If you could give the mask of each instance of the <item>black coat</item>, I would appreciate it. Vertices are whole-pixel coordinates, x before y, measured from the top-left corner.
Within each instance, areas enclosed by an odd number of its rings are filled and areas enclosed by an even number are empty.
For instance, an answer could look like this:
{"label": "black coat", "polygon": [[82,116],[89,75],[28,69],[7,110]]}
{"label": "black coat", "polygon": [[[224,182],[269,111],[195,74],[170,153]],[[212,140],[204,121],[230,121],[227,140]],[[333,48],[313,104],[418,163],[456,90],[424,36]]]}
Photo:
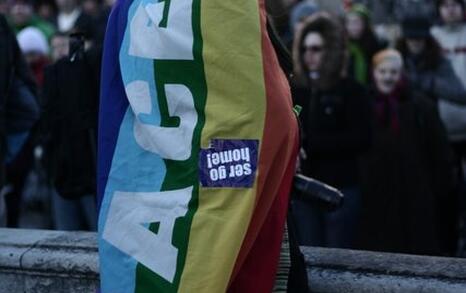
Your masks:
{"label": "black coat", "polygon": [[43,117],[41,125],[46,154],[48,161],[47,168],[59,194],[66,198],[78,198],[85,195],[95,194],[96,186],[96,137],[99,94],[100,66],[100,52],[86,52],[82,59],[78,59],[72,62],[67,58],[62,59],[45,69],[43,92]]}
{"label": "black coat", "polygon": [[438,210],[436,208],[449,194],[454,184],[453,180],[452,159],[445,130],[441,122],[434,104],[426,98],[419,96],[414,96],[406,90],[399,104],[399,130],[398,135],[380,122],[375,122],[373,147],[363,160],[363,214],[360,244],[362,249],[402,253],[425,254],[439,254]]}
{"label": "black coat", "polygon": [[350,79],[342,79],[329,90],[316,90],[297,88],[293,89],[293,96],[295,103],[303,107],[300,117],[302,129],[303,145],[307,157],[302,163],[302,170],[304,174],[339,188],[352,187],[358,187],[358,157],[369,148],[371,139],[370,101],[365,90],[361,85]]}
{"label": "black coat", "polygon": [[4,160],[6,149],[6,138],[8,134],[26,132],[31,129],[39,117],[39,111],[36,99],[36,87],[31,73],[20,51],[15,35],[12,30],[8,25],[4,16],[0,14],[0,189],[3,184],[4,176]]}

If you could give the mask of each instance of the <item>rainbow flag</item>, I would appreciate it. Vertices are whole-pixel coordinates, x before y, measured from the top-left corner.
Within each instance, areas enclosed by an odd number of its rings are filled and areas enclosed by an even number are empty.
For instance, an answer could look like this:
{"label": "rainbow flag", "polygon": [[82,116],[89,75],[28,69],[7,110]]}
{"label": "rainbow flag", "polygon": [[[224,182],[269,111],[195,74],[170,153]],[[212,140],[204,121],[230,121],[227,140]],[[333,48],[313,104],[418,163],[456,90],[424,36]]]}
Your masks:
{"label": "rainbow flag", "polygon": [[264,0],[118,0],[111,14],[105,41],[100,112],[98,190],[100,199],[99,246],[102,293],[205,292],[270,292],[273,287],[288,206],[288,196],[294,171],[298,140],[298,130],[287,81],[280,67],[267,33]]}

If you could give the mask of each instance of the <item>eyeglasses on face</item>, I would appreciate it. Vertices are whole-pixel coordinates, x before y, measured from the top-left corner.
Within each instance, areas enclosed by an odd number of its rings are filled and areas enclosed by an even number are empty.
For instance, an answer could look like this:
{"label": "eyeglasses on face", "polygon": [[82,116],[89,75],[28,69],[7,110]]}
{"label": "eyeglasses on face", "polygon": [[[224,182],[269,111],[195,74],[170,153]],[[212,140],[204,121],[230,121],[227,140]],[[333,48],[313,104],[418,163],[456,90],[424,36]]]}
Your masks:
{"label": "eyeglasses on face", "polygon": [[309,51],[313,53],[319,53],[323,51],[323,46],[315,45],[312,45],[308,46],[303,46],[303,49],[302,47],[303,52],[305,52]]}

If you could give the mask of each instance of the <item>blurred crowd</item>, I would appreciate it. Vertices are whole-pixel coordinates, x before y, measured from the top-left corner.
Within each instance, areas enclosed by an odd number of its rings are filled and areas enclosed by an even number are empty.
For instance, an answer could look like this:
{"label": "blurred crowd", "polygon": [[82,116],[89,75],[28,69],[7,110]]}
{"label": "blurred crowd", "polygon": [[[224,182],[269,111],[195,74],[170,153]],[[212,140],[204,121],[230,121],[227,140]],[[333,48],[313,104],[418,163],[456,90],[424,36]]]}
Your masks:
{"label": "blurred crowd", "polygon": [[42,228],[65,230],[96,230],[97,215],[95,190],[96,140],[101,56],[107,20],[113,1],[86,0],[81,2],[77,0],[38,1],[24,0],[1,0],[0,5],[0,147],[1,160],[0,177],[0,216],[0,225],[9,227]]}
{"label": "blurred crowd", "polygon": [[[466,187],[464,173],[464,158],[466,147],[466,11],[464,0],[389,0],[385,1],[327,0],[275,0],[267,3],[272,33],[283,43],[282,65],[289,68],[289,77],[294,103],[301,108],[302,143],[299,172],[340,189],[345,197],[343,208],[328,212],[317,203],[304,200],[294,193],[291,209],[299,242],[303,245],[359,249],[431,255],[462,256],[466,253]],[[0,215],[6,214],[3,225],[10,227],[49,228],[64,230],[96,230],[95,184],[97,119],[101,55],[106,22],[112,5],[112,0],[0,0],[0,159]]]}
{"label": "blurred crowd", "polygon": [[429,255],[464,256],[464,233],[465,191],[464,162],[466,135],[466,66],[465,3],[461,0],[420,1],[416,0],[384,1],[290,1],[270,2],[271,16],[279,35],[292,54],[293,68],[290,80],[294,102],[302,107],[300,115],[302,130],[301,173],[338,188],[345,195],[343,207],[335,211],[324,210],[319,204],[296,194],[292,204],[292,213],[301,245],[359,249]]}

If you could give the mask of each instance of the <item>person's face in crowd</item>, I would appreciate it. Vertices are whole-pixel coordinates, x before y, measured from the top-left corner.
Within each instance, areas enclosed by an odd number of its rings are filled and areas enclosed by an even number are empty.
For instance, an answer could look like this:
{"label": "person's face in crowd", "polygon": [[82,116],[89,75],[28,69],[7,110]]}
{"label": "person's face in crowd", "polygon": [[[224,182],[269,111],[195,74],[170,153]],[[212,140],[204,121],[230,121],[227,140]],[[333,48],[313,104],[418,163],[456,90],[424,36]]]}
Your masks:
{"label": "person's face in crowd", "polygon": [[38,6],[37,11],[37,15],[46,20],[49,20],[53,18],[54,14],[54,10],[51,4],[47,3],[42,3]]}
{"label": "person's face in crowd", "polygon": [[397,84],[401,78],[402,68],[402,64],[397,60],[391,60],[387,58],[387,59],[378,64],[374,69],[374,77],[377,88],[380,92],[384,94],[388,94],[393,92]]}
{"label": "person's face in crowd", "polygon": [[51,43],[52,54],[52,58],[54,62],[64,57],[68,56],[69,52],[69,38],[65,36],[56,36],[52,38]]}
{"label": "person's face in crowd", "polygon": [[409,38],[406,40],[406,44],[408,49],[410,53],[414,55],[418,55],[422,53],[424,50],[426,46],[426,40],[422,38]]}
{"label": "person's face in crowd", "polygon": [[10,7],[8,1],[2,0],[0,0],[0,13],[5,15],[9,14],[10,10]]}
{"label": "person's face in crowd", "polygon": [[441,4],[439,9],[441,18],[445,24],[455,24],[461,22],[463,19],[463,11],[461,6],[457,1],[451,0],[444,0]]}
{"label": "person's face in crowd", "polygon": [[94,0],[86,0],[82,2],[82,7],[84,11],[85,12],[90,15],[94,16],[98,16],[99,12],[99,4]]}
{"label": "person's face in crowd", "polygon": [[319,33],[311,32],[305,36],[303,44],[303,60],[307,70],[310,71],[319,71],[323,58],[324,42],[322,37]]}
{"label": "person's face in crowd", "polygon": [[350,39],[358,39],[362,36],[364,29],[364,22],[361,16],[355,13],[349,13],[346,18],[346,28]]}
{"label": "person's face in crowd", "polygon": [[58,6],[59,11],[68,13],[73,11],[77,6],[77,2],[74,0],[56,0],[57,8]]}
{"label": "person's face in crowd", "polygon": [[25,2],[19,1],[18,1],[11,6],[10,13],[11,19],[14,24],[19,26],[24,25],[29,21],[33,14],[33,9],[31,5]]}

